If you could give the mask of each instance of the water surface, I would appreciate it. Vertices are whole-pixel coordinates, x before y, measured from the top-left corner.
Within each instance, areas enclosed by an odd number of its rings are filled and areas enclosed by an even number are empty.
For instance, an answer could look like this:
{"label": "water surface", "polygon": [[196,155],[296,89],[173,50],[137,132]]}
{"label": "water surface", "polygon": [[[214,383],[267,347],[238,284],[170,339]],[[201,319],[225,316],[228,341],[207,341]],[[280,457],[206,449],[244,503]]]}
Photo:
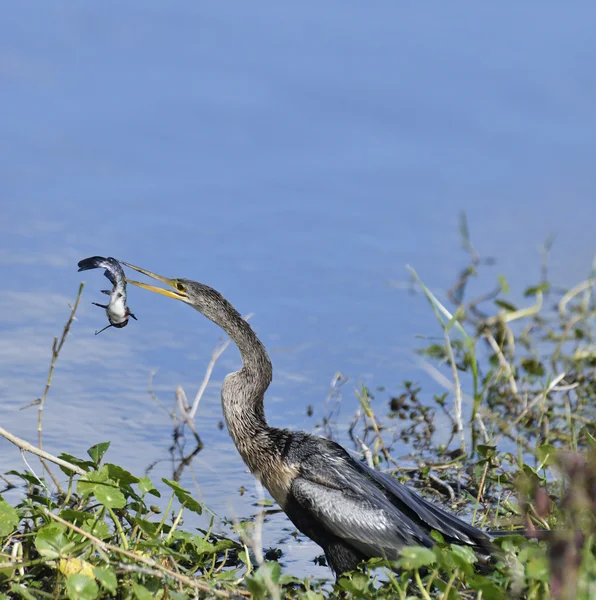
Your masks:
{"label": "water surface", "polygon": [[[517,293],[539,275],[539,246],[551,231],[557,235],[551,266],[552,280],[567,286],[586,276],[592,259],[596,218],[596,43],[592,32],[596,8],[536,2],[504,9],[494,6],[406,6],[383,2],[374,9],[356,2],[303,3],[292,7],[267,2],[225,7],[217,2],[146,3],[51,3],[28,10],[24,3],[5,6],[0,32],[3,133],[0,142],[2,290],[0,294],[0,423],[15,434],[35,440],[36,409],[18,410],[42,394],[54,335],[59,334],[81,279],[75,264],[88,255],[109,254],[166,275],[194,278],[221,290],[243,313],[254,312],[253,325],[271,352],[275,373],[266,404],[271,423],[310,430],[321,415],[331,379],[338,371],[349,377],[340,418],[348,421],[357,404],[350,387],[361,381],[394,389],[402,379],[422,380],[429,399],[438,388],[419,368],[410,351],[422,343],[415,335],[440,333],[426,303],[390,281],[407,282],[406,264],[412,264],[434,291],[446,290],[465,259],[458,244],[457,213],[465,209],[479,253],[500,257],[498,272],[506,273]],[[188,307],[140,290],[131,290],[130,305],[140,321],[95,337],[105,318],[92,303],[106,283],[99,272],[84,274],[87,284],[78,317],[58,364],[44,418],[45,448],[83,456],[90,444],[111,439],[110,458],[137,474],[169,454],[171,422],[147,392],[149,375],[157,368],[152,387],[168,408],[179,383],[194,396],[220,330]],[[252,515],[255,489],[225,430],[220,430],[219,386],[226,373],[239,367],[238,351],[230,348],[217,365],[196,423],[206,445],[183,480],[220,515]],[[308,562],[320,551],[312,543],[288,538],[283,548],[292,573],[328,575]],[[24,467],[16,448],[0,440],[1,471]],[[266,542],[274,544],[292,525],[280,514],[266,524]],[[166,459],[151,470],[153,479],[172,474]],[[315,417],[305,416],[310,403]]]}

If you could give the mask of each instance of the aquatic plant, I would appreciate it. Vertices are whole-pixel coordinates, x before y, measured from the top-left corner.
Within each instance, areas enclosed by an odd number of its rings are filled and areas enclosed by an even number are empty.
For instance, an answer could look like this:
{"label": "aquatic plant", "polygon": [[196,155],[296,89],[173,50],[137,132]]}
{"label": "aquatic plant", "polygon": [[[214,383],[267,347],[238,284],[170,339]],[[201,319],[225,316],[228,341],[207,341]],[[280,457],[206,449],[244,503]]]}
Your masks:
{"label": "aquatic plant", "polygon": [[[471,549],[445,543],[438,534],[436,548],[407,547],[396,564],[376,558],[335,582],[295,578],[283,564],[283,547],[263,551],[261,540],[262,518],[235,524],[229,539],[214,534],[211,528],[185,530],[184,515],[208,510],[177,482],[181,471],[193,457],[180,453],[172,478],[158,481],[126,471],[111,455],[108,442],[95,443],[84,457],[50,455],[43,450],[42,416],[51,380],[74,317],[82,286],[61,337],[54,342],[47,386],[39,402],[38,445],[33,446],[0,427],[0,434],[20,448],[24,456],[39,455],[44,472],[37,473],[26,459],[24,469],[3,474],[7,489],[17,486],[21,495],[12,504],[0,498],[0,598],[137,598],[305,598],[315,600],[326,598],[570,598],[587,599],[596,596],[596,302],[593,295],[595,272],[568,290],[557,289],[549,280],[546,259],[538,281],[527,287],[516,305],[504,276],[498,276],[490,292],[467,298],[491,264],[475,252],[462,219],[462,234],[469,261],[452,287],[443,297],[431,291],[412,269],[412,288],[429,302],[441,335],[417,350],[423,368],[446,389],[429,400],[420,385],[412,381],[373,390],[360,384],[356,391],[360,407],[349,430],[353,446],[369,464],[391,473],[453,512],[467,515],[477,526],[513,532],[497,540],[501,552],[493,564],[478,570]],[[180,388],[176,400],[183,410],[175,424],[178,440],[189,431],[201,449],[193,412]],[[335,376],[324,420],[315,428],[332,437],[334,415],[344,377]],[[410,457],[396,456],[397,441],[414,449]],[[522,526],[535,537],[529,541],[513,531]],[[162,512],[150,499],[162,496],[166,507]],[[215,351],[210,367],[222,350]]]}

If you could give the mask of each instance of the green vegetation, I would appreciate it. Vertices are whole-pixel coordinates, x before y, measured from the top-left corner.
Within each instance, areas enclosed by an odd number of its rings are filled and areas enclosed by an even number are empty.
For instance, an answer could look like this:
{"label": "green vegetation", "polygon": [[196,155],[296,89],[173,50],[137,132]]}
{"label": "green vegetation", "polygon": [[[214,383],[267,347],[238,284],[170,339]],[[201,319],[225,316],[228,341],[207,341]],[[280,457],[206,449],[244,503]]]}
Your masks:
{"label": "green vegetation", "polygon": [[[43,479],[29,469],[8,472],[5,479],[23,487],[20,499],[14,506],[0,498],[0,598],[144,599],[157,598],[353,598],[483,598],[573,598],[596,598],[596,304],[593,293],[596,272],[569,290],[556,289],[549,281],[545,258],[540,281],[527,288],[523,306],[514,306],[506,279],[498,275],[494,289],[469,300],[468,289],[479,284],[479,271],[490,269],[470,244],[464,221],[463,237],[470,261],[442,302],[413,273],[415,289],[429,302],[438,321],[438,337],[418,352],[426,370],[450,389],[429,399],[414,382],[405,382],[397,394],[362,387],[357,391],[361,408],[350,429],[352,440],[365,459],[455,512],[466,515],[486,530],[525,527],[543,539],[543,530],[552,530],[547,541],[527,540],[514,534],[496,540],[502,551],[495,564],[478,570],[471,549],[445,544],[438,535],[435,549],[407,548],[396,565],[373,559],[358,572],[343,577],[336,583],[296,579],[275,560],[276,552],[263,553],[259,544],[262,521],[238,525],[236,540],[222,539],[209,530],[184,530],[183,514],[207,510],[174,480],[151,481],[148,477],[135,476],[112,462],[107,441],[90,447],[87,457],[45,455]],[[54,344],[48,387],[75,312],[76,303],[61,339]],[[394,445],[405,442],[415,451],[406,468],[396,460]],[[0,428],[0,434],[27,451],[39,454],[42,444],[41,425],[37,449]],[[161,493],[169,494],[163,514],[150,501]],[[334,411],[323,422],[327,435]],[[40,421],[47,390],[39,401]]]}

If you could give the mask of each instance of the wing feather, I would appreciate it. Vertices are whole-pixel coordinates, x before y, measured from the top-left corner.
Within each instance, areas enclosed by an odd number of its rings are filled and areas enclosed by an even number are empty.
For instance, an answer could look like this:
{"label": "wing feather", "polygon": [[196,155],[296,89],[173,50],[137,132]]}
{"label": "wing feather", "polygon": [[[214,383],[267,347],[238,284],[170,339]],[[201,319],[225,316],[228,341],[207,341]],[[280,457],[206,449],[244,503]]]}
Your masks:
{"label": "wing feather", "polygon": [[434,541],[429,534],[431,530],[438,530],[451,541],[483,547],[490,547],[490,536],[428,502],[390,476],[374,470],[355,460],[340,446],[326,440],[309,451],[300,464],[300,476],[294,480],[291,490],[294,498],[301,508],[309,514],[310,520],[316,522],[366,555],[396,558],[400,549],[407,545],[433,546]]}

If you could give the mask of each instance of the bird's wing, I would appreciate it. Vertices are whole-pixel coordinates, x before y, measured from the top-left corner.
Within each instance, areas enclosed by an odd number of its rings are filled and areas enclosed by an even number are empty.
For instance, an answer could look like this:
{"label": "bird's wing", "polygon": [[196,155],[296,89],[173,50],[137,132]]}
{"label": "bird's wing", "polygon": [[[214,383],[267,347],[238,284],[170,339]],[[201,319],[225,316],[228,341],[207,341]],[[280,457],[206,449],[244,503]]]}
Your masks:
{"label": "bird's wing", "polygon": [[399,549],[407,545],[417,545],[432,546],[434,542],[427,532],[389,501],[380,488],[351,458],[322,456],[323,465],[311,460],[301,466],[301,475],[294,480],[291,489],[293,498],[308,516],[304,518],[329,531],[366,555],[371,556],[385,556],[391,559],[397,558]]}
{"label": "bird's wing", "polygon": [[370,468],[356,461],[334,442],[324,441],[309,451],[300,465],[301,473],[292,484],[293,497],[312,519],[327,528],[334,534],[368,555],[383,555],[393,559],[401,547],[412,544],[430,546],[434,543],[430,535],[430,530],[438,530],[450,541],[468,544],[484,548],[490,548],[490,537],[478,529],[433,505],[390,476]]}
{"label": "bird's wing", "polygon": [[451,514],[432,504],[389,475],[369,468],[364,465],[359,465],[366,470],[368,475],[381,485],[390,494],[389,499],[397,509],[412,517],[415,521],[424,523],[427,527],[438,531],[451,540],[456,542],[483,547],[490,545],[490,537],[482,531]]}

